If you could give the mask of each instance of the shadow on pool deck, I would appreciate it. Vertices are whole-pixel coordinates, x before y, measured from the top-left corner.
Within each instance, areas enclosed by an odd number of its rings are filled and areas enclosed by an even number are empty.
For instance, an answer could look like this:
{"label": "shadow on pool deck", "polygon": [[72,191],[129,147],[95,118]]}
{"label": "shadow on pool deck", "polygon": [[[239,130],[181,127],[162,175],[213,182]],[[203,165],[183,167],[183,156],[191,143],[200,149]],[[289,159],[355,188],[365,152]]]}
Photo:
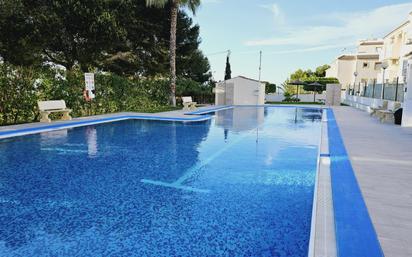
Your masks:
{"label": "shadow on pool deck", "polygon": [[388,257],[395,257],[412,256],[412,136],[412,128],[403,128],[399,126],[390,124],[383,124],[365,112],[349,107],[335,107],[334,111],[341,133],[365,201],[384,253]]}

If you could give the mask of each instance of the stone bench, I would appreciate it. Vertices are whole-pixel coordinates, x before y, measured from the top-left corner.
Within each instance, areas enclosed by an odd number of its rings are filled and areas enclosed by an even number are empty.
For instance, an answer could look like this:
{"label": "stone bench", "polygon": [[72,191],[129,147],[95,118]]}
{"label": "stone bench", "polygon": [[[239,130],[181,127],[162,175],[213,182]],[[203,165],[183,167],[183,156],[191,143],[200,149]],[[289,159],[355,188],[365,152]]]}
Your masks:
{"label": "stone bench", "polygon": [[55,112],[63,113],[62,120],[71,120],[72,118],[70,114],[72,110],[67,108],[64,100],[53,100],[51,101],[39,101],[38,104],[39,109],[41,117],[40,122],[46,122],[50,123],[52,119],[48,118],[51,113],[57,113]]}

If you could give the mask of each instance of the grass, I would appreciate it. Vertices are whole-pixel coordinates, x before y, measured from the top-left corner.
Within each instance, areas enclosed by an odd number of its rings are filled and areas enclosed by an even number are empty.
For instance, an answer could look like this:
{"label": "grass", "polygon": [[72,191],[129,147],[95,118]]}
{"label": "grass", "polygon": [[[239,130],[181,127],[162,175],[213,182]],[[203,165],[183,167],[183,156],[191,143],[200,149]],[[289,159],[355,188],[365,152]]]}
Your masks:
{"label": "grass", "polygon": [[322,103],[316,102],[266,102],[266,104],[280,104],[285,105],[289,104],[300,105],[323,105]]}

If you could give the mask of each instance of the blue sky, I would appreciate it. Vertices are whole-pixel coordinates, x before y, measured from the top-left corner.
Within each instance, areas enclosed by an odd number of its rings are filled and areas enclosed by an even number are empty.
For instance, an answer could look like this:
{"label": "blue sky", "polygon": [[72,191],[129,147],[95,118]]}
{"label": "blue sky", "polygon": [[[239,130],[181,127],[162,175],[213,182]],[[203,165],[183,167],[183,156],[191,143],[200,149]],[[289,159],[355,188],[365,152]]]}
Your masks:
{"label": "blue sky", "polygon": [[353,52],[357,41],[363,39],[381,37],[407,19],[408,14],[412,9],[412,1],[376,0],[314,0],[310,1],[292,0],[280,0],[276,1],[266,0],[203,0],[202,5],[194,18],[195,22],[199,24],[202,41],[201,48],[210,61],[215,80],[222,80],[224,76],[225,54],[214,54],[230,49],[231,53],[232,76],[242,75],[258,79],[259,51],[263,51],[262,72],[262,80],[267,80],[279,84],[283,82],[288,77],[290,73],[299,68],[312,69],[320,65],[331,63],[338,54]]}

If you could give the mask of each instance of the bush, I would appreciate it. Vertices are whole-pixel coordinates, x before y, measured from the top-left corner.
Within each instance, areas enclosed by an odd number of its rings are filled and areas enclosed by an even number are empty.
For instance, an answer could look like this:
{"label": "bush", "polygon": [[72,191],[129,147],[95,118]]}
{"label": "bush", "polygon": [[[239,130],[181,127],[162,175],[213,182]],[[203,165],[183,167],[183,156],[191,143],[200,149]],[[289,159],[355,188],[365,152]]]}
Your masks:
{"label": "bush", "polygon": [[127,111],[143,112],[158,109],[168,104],[169,88],[168,81],[164,79],[150,79],[134,77],[127,78],[109,73],[95,73],[96,97],[91,103],[85,101],[83,97],[84,83],[84,73],[78,70],[65,71],[49,68],[40,68],[38,69],[12,66],[4,63],[0,63],[0,124],[2,125],[38,121],[39,113],[37,107],[37,101],[44,100],[54,100],[61,99],[65,100],[68,107],[73,110],[72,115],[75,117],[94,114],[100,114]]}
{"label": "bush", "polygon": [[289,92],[285,92],[284,95],[285,98],[281,101],[284,102],[300,102],[300,99],[296,97],[290,93]]}
{"label": "bush", "polygon": [[212,90],[213,88],[211,84],[202,84],[193,80],[184,78],[180,78],[177,80],[176,95],[177,97],[188,96],[192,96],[194,101],[198,103],[210,103],[214,102],[215,95],[214,94]]}

